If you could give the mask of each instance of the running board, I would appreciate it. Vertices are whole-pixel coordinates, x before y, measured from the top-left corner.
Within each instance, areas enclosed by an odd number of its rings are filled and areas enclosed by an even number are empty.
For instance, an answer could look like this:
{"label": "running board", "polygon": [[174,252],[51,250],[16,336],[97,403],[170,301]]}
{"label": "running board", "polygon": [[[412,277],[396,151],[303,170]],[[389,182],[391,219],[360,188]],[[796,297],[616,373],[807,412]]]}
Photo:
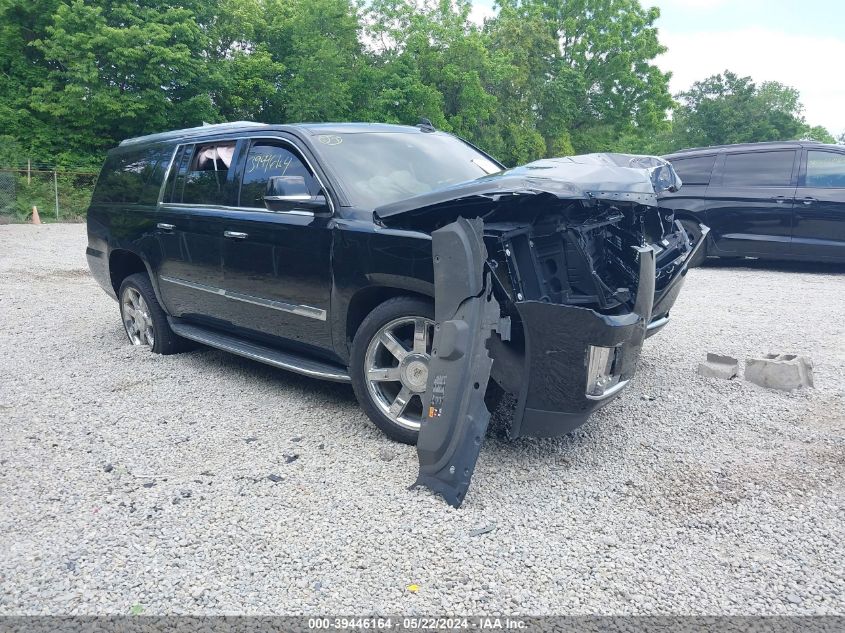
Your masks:
{"label": "running board", "polygon": [[343,368],[328,363],[247,341],[237,337],[187,323],[168,317],[168,322],[171,328],[177,335],[190,340],[279,368],[315,378],[339,382],[351,382],[351,378]]}

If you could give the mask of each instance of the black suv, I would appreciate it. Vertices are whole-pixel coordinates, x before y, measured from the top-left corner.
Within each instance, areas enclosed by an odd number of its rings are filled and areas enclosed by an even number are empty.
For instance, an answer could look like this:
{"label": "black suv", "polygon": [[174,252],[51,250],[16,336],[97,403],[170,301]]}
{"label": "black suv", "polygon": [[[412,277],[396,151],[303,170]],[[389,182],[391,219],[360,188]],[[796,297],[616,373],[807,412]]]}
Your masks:
{"label": "black suv", "polygon": [[679,186],[671,165],[655,157],[600,155],[543,160],[510,171],[474,146],[425,124],[415,127],[368,124],[272,125],[232,122],[126,140],[108,154],[88,212],[88,260],[94,278],[117,300],[129,341],[168,355],[194,341],[317,378],[351,383],[367,415],[393,439],[417,444],[422,481],[458,505],[466,489],[489,418],[483,397],[509,391],[516,401],[510,436],[566,434],[618,393],[632,378],[644,338],[666,323],[694,251],[683,228],[657,206],[657,192]]}
{"label": "black suv", "polygon": [[718,146],[685,150],[666,156],[682,179],[683,185],[681,191],[661,193],[661,205],[671,209],[686,226],[693,241],[700,239],[699,222],[712,228],[704,248],[699,250],[693,265],[699,264],[708,256],[803,260],[818,262],[845,262],[845,147],[798,141]]}

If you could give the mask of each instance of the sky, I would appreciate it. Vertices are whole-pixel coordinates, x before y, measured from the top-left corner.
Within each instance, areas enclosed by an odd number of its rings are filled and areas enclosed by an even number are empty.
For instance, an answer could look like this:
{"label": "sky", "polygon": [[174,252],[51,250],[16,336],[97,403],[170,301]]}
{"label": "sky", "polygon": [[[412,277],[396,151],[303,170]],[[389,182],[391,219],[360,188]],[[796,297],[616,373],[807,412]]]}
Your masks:
{"label": "sky", "polygon": [[[845,62],[845,0],[640,0],[644,6],[657,6],[662,13],[656,24],[661,41],[669,50],[656,61],[663,71],[672,71],[671,92],[675,94],[690,87],[692,83],[728,69],[742,76],[751,76],[756,83],[775,80],[798,89],[805,108],[804,115],[809,124],[823,126],[836,136],[845,131],[845,83],[842,79]],[[472,17],[478,21],[492,14],[492,0],[474,0]]]}

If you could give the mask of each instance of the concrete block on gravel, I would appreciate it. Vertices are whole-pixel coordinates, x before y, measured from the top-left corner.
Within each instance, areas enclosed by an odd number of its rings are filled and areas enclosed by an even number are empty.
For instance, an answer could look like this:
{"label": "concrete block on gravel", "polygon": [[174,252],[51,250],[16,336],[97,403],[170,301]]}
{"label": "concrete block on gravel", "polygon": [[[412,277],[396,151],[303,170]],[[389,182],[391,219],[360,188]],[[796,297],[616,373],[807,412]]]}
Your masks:
{"label": "concrete block on gravel", "polygon": [[728,356],[711,353],[708,353],[706,362],[700,363],[697,370],[698,375],[710,378],[716,378],[730,380],[738,375],[739,363],[738,359]]}
{"label": "concrete block on gravel", "polygon": [[745,379],[762,387],[784,390],[793,390],[803,386],[813,387],[812,361],[807,357],[791,354],[767,354],[761,358],[750,358],[746,359]]}

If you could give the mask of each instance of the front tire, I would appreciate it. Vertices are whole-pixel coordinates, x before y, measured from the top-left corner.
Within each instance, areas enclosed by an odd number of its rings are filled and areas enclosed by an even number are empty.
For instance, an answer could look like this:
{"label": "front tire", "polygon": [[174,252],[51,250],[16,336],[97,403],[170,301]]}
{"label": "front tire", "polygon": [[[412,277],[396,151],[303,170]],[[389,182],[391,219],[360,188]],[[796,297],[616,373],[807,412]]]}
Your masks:
{"label": "front tire", "polygon": [[152,352],[166,355],[180,352],[190,348],[189,342],[174,333],[167,322],[167,317],[156,297],[148,276],[143,273],[136,273],[125,278],[121,284],[118,292],[121,320],[130,343],[137,346],[148,346]]}
{"label": "front tire", "polygon": [[[693,246],[697,245],[700,240],[705,239],[702,234],[699,224],[693,220],[685,219],[680,220],[680,221],[690,241]],[[707,243],[705,242],[689,263],[688,267],[691,268],[701,266],[705,261],[707,257]]]}
{"label": "front tire", "polygon": [[351,351],[350,373],[356,397],[367,415],[388,437],[406,444],[416,444],[423,414],[422,401],[426,389],[434,325],[434,307],[431,302],[411,297],[397,297],[380,304],[365,319],[355,334]]}

